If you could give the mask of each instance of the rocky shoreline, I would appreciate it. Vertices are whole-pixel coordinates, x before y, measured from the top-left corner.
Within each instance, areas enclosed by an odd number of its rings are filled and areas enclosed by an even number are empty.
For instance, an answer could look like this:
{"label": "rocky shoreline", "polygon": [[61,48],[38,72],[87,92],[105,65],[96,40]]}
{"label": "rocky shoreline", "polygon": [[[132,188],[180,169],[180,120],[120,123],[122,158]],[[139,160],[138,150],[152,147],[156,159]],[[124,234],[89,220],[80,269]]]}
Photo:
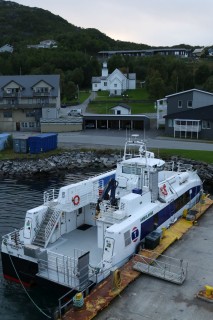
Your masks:
{"label": "rocky shoreline", "polygon": [[[121,159],[121,155],[113,153],[105,154],[95,151],[84,151],[74,150],[69,152],[63,152],[62,154],[54,155],[44,159],[8,160],[4,161],[0,161],[0,178],[20,178],[37,177],[40,175],[58,175],[75,172],[78,170],[82,172],[85,170],[89,171],[89,170],[93,171],[97,170],[97,172],[103,171],[117,167],[116,164]],[[186,164],[191,164],[197,171],[202,180],[206,182],[204,184],[213,188],[213,164],[186,159],[175,156],[170,159],[163,159],[167,161],[172,161],[176,164],[179,162]]]}

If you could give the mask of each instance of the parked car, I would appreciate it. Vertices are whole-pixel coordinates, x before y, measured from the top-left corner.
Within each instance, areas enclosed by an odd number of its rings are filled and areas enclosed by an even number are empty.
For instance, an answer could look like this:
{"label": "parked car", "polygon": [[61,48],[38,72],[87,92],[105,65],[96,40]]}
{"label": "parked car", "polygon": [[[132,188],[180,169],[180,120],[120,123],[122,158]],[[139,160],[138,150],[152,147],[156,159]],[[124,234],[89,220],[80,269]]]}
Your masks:
{"label": "parked car", "polygon": [[68,112],[68,116],[82,116],[82,109],[72,109]]}
{"label": "parked car", "polygon": [[85,128],[90,129],[96,128],[95,127],[94,123],[89,123],[85,125]]}

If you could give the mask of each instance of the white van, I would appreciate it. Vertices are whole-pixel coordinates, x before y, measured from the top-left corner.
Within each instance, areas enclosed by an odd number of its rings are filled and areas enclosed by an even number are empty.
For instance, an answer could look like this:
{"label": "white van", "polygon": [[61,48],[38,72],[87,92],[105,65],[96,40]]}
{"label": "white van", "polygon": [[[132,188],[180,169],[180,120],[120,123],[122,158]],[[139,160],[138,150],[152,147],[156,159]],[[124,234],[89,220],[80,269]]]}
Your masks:
{"label": "white van", "polygon": [[68,116],[82,116],[82,109],[72,109],[68,112]]}

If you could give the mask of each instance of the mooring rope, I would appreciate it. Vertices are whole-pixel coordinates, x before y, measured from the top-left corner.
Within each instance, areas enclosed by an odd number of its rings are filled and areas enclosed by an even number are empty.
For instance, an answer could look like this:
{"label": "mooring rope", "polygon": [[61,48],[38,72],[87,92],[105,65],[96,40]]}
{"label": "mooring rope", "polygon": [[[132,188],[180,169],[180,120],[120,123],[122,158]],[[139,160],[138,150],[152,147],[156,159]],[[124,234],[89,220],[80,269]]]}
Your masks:
{"label": "mooring rope", "polygon": [[52,317],[48,315],[36,304],[27,291],[22,282],[20,278],[13,262],[8,250],[7,245],[6,244],[7,251],[12,265],[20,283],[26,294],[35,307],[45,316],[50,319],[52,318]]}

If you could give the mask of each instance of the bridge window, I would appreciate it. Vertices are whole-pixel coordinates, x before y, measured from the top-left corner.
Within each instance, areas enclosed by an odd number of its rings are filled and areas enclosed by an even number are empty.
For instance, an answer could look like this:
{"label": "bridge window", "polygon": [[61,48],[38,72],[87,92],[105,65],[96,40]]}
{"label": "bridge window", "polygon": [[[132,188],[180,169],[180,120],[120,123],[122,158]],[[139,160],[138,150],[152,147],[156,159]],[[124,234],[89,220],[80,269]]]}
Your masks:
{"label": "bridge window", "polygon": [[141,174],[141,169],[140,167],[132,166],[123,166],[122,169],[122,173],[128,174],[132,174],[139,175]]}

